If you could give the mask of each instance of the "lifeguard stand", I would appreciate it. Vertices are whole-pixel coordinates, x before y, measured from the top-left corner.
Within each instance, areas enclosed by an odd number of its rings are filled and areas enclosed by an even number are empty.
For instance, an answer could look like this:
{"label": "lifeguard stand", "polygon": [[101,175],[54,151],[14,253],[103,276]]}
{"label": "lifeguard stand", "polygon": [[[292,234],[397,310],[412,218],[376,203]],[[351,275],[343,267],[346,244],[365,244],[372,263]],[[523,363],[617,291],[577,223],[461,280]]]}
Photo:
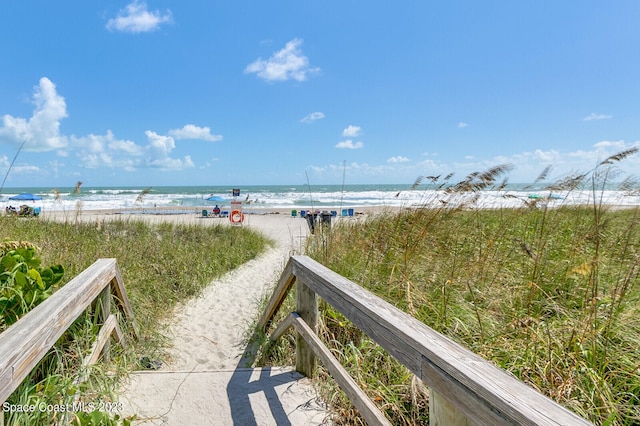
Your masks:
{"label": "lifeguard stand", "polygon": [[233,197],[233,201],[231,201],[231,212],[229,216],[230,222],[234,225],[240,225],[244,222],[243,203],[239,199],[240,193],[240,189],[235,189],[235,187],[232,191]]}

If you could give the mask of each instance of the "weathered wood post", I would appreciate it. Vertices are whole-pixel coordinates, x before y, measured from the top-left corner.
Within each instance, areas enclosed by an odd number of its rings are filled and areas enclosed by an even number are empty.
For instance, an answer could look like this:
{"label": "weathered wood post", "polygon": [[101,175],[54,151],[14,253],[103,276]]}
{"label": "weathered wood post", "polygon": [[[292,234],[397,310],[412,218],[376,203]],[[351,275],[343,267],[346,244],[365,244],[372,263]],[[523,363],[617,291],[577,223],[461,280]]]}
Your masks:
{"label": "weathered wood post", "polygon": [[[108,318],[110,314],[111,308],[111,283],[109,283],[104,289],[101,293],[98,299],[99,300],[97,308],[98,310],[98,317],[97,319],[99,324],[104,325]],[[110,343],[108,340],[102,349],[101,353],[103,360],[106,364],[110,362]]]}
{"label": "weathered wood post", "polygon": [[[299,279],[296,279],[296,286],[297,312],[301,317],[314,332],[317,333],[318,311],[318,307],[317,294]],[[316,357],[311,347],[306,342],[298,332],[296,339],[296,371],[310,378],[314,376]]]}
{"label": "weathered wood post", "polygon": [[430,389],[429,396],[429,422],[430,426],[475,426],[475,423],[471,421],[466,417],[451,404],[437,393]]}

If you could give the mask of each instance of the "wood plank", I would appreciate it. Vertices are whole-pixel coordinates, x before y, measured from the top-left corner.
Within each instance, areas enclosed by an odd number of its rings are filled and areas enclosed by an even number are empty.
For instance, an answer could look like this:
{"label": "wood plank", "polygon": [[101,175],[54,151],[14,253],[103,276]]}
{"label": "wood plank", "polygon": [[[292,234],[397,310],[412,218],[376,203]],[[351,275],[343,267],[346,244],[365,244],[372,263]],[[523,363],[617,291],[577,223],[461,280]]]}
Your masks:
{"label": "wood plank", "polygon": [[[111,289],[112,286],[111,283],[104,288],[99,297],[99,301],[98,306],[99,306],[98,317],[99,322],[103,325],[102,329],[106,323],[111,314],[111,296],[112,298]],[[111,358],[110,349],[110,345],[104,345],[103,343],[101,354],[106,363],[110,362]],[[111,334],[109,333],[107,336]]]}
{"label": "wood plank", "polygon": [[391,426],[390,422],[371,400],[328,349],[315,333],[297,313],[293,313],[289,316],[294,319],[292,322],[296,330],[311,348],[336,381],[365,420],[370,425],[380,425]]}
{"label": "wood plank", "polygon": [[289,327],[293,326],[294,318],[290,313],[277,327],[269,337],[269,341],[273,342],[277,341],[284,333]]}
{"label": "wood plank", "polygon": [[121,272],[117,263],[114,263],[114,274],[111,286],[117,302],[120,306],[126,317],[128,322],[131,324],[133,333],[135,340],[139,339],[139,328],[124,285],[124,281],[122,277]]}
{"label": "wood plank", "polygon": [[[125,347],[126,347],[126,341],[124,340],[124,336],[119,326],[117,317],[111,313],[100,329],[97,337],[93,344],[87,357],[83,358],[82,368],[79,376],[72,382],[76,385],[85,382],[89,374],[89,368],[97,362],[102,351],[102,348],[109,344],[110,337],[113,337],[115,341]],[[78,390],[74,396],[74,402],[78,403],[82,396],[81,392]]]}
{"label": "wood plank", "polygon": [[99,259],[43,302],[2,333],[0,335],[0,399],[3,403],[8,397],[67,329],[104,289],[110,283],[113,278],[114,267],[116,263],[115,259]]}
{"label": "wood plank", "polygon": [[463,415],[450,403],[431,389],[429,396],[429,426],[476,426],[476,424]]}
{"label": "wood plank", "polygon": [[[541,424],[584,425],[591,424],[477,355],[435,331],[359,286],[306,256],[293,256],[292,261],[292,272],[316,293],[334,307],[426,383],[457,407],[465,405],[464,399],[474,394],[479,406],[485,406],[499,413],[498,417],[505,417],[510,422],[520,424]],[[425,358],[431,366],[444,373],[434,380],[422,373]],[[446,392],[451,385],[465,392]],[[476,421],[473,413],[464,412],[471,420]],[[425,367],[425,373],[431,374],[431,369]]]}
{"label": "wood plank", "polygon": [[96,338],[91,348],[88,356],[83,359],[83,367],[89,366],[95,364],[100,357],[103,348],[109,345],[109,341],[111,337],[115,337],[115,340],[122,342],[123,337],[118,324],[117,318],[115,315],[111,314],[100,329]]}
{"label": "wood plank", "polygon": [[115,325],[110,337],[114,337],[115,342],[122,346],[122,348],[127,348],[127,342],[123,332],[122,331],[117,320],[117,317],[115,317]]}
{"label": "wood plank", "polygon": [[[318,303],[316,294],[300,280],[298,280],[296,292],[297,306],[297,313],[315,334],[317,330],[318,314]],[[296,339],[296,371],[301,373],[310,378],[314,377],[316,361],[315,353],[299,333]]]}
{"label": "wood plank", "polygon": [[258,322],[258,328],[265,333],[273,318],[278,312],[296,278],[292,273],[292,259],[290,258],[286,265],[277,285],[273,292],[268,304]]}
{"label": "wood plank", "polygon": [[[448,419],[448,423],[440,423],[444,425],[455,424],[454,422],[462,422],[461,417],[472,418],[469,423],[482,424],[500,426],[513,424],[508,415],[505,415],[486,403],[486,401],[455,380],[428,360],[424,359],[423,369],[421,376],[424,382],[430,389],[431,395],[436,394],[435,399],[429,399],[430,425],[436,419],[432,419],[431,413],[433,410],[437,418],[445,415]],[[455,407],[455,414],[452,410],[449,406]],[[468,417],[464,413],[469,413]]]}

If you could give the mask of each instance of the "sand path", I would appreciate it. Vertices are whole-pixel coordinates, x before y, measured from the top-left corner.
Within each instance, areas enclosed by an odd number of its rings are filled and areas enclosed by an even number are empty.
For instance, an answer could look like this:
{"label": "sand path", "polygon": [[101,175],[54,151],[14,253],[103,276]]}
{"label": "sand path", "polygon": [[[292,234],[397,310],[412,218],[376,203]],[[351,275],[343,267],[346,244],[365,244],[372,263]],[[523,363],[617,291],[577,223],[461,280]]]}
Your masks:
{"label": "sand path", "polygon": [[[303,252],[305,240],[309,232],[307,222],[299,217],[295,218],[284,212],[270,213],[245,215],[245,221],[241,226],[260,232],[275,242],[275,246],[268,248],[266,252],[223,276],[211,282],[202,295],[177,308],[171,318],[171,323],[164,325],[167,335],[171,340],[170,359],[160,370],[182,371],[217,370],[248,366],[238,364],[245,350],[247,334],[251,324],[257,320],[260,300],[272,290],[289,257]],[[50,220],[92,222],[114,220],[140,220],[150,223],[170,222],[184,224],[235,226],[226,218],[203,218],[197,214],[117,214],[113,211],[86,211],[77,216],[72,212],[46,212],[42,215]]]}
{"label": "sand path", "polygon": [[[161,325],[170,339],[170,359],[157,371],[133,372],[119,390],[119,399],[124,405],[121,414],[126,417],[136,415],[135,424],[174,425],[310,425],[331,424],[330,415],[320,400],[312,383],[290,367],[252,369],[244,356],[252,324],[258,319],[261,299],[270,294],[289,257],[302,252],[309,231],[306,221],[282,212],[278,214],[247,214],[243,226],[264,234],[276,243],[263,254],[210,283],[200,296],[176,308],[168,324]],[[202,218],[195,214],[183,215],[144,214],[126,215],[103,212],[83,212],[78,218],[70,218],[59,212],[47,212],[46,216],[55,220],[78,220],[92,222],[117,219],[132,219],[150,222],[198,223],[203,226],[218,224],[232,226],[226,218]]]}
{"label": "sand path", "polygon": [[[187,371],[232,369],[238,367],[250,367],[239,363],[247,344],[247,333],[252,323],[257,319],[260,300],[272,290],[274,284],[279,277],[290,255],[301,253],[308,230],[308,225],[303,220],[281,215],[247,215],[243,226],[253,229],[264,234],[276,242],[275,247],[269,248],[266,252],[211,283],[200,297],[179,308],[167,333],[172,337],[171,360],[160,370]],[[199,219],[215,223],[228,223],[225,219]]]}
{"label": "sand path", "polygon": [[[331,424],[330,415],[319,398],[312,382],[289,367],[256,369],[248,368],[250,360],[243,358],[252,324],[258,319],[261,299],[271,292],[290,255],[302,253],[309,228],[304,220],[282,214],[247,215],[243,226],[264,234],[276,243],[264,253],[210,283],[201,296],[177,307],[165,332],[170,339],[170,360],[157,371],[134,372],[120,389],[119,399],[124,405],[121,414],[126,417],[136,414],[135,424],[174,425],[312,425]],[[172,221],[206,224],[219,223],[232,226],[226,219],[151,215],[141,215],[141,219],[149,222]]]}

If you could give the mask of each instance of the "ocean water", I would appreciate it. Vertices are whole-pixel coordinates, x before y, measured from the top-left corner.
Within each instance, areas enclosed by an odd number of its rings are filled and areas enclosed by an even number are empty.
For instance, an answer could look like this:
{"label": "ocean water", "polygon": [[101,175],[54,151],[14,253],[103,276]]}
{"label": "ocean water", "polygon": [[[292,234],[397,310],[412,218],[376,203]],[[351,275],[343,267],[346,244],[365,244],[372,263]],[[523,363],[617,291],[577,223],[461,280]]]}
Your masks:
{"label": "ocean water", "polygon": [[[481,208],[507,208],[522,207],[536,198],[538,203],[542,203],[550,206],[599,203],[624,206],[640,206],[640,192],[631,193],[610,188],[596,191],[586,189],[551,193],[542,186],[535,187],[527,184],[510,184],[503,190],[480,191],[476,193],[450,194],[427,185],[412,189],[407,185],[387,185],[317,185],[239,186],[240,194],[234,198],[231,186],[202,186],[118,187],[81,187],[79,193],[74,193],[73,188],[58,188],[56,193],[50,188],[4,188],[0,196],[0,204],[18,206],[24,204],[39,206],[46,210],[57,211],[114,209],[121,210],[144,207],[156,207],[187,208],[218,205],[227,206],[234,200],[243,202],[245,207],[260,209],[304,209],[321,210],[378,206],[403,207],[472,205]],[[35,194],[43,199],[38,201],[10,201],[10,197],[24,192]],[[206,201],[211,196],[220,197],[221,201]]]}

